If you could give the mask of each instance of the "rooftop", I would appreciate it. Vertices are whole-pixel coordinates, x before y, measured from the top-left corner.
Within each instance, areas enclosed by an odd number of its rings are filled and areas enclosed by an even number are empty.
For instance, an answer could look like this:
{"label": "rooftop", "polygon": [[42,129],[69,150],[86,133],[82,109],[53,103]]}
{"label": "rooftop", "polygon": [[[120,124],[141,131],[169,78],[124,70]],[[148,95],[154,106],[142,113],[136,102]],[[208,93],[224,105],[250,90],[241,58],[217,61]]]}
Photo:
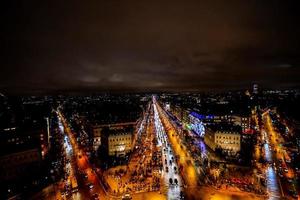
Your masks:
{"label": "rooftop", "polygon": [[230,125],[232,124],[227,124],[223,123],[225,124],[218,124],[208,125],[207,128],[215,132],[220,132],[229,133],[233,134],[231,133],[236,133],[240,134],[242,130],[240,126]]}
{"label": "rooftop", "polygon": [[130,134],[133,133],[134,129],[134,126],[126,126],[124,127],[116,127],[108,128],[106,133],[109,135],[127,135],[129,132]]}
{"label": "rooftop", "polygon": [[36,140],[34,140],[29,142],[19,143],[17,144],[13,142],[9,144],[3,145],[2,143],[1,147],[0,156],[7,156],[16,153],[25,151],[39,148],[39,142]]}

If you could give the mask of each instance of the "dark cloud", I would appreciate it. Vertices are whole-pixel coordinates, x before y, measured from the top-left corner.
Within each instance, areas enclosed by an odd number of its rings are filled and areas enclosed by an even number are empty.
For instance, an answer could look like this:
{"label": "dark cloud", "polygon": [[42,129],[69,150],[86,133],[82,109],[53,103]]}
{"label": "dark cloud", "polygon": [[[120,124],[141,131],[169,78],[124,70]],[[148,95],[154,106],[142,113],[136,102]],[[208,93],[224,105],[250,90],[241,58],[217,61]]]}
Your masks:
{"label": "dark cloud", "polygon": [[59,1],[22,1],[10,2],[1,13],[2,30],[1,35],[1,48],[3,53],[1,57],[0,88],[11,91],[30,90],[106,89],[153,90],[197,90],[221,88],[240,88],[248,86],[254,82],[259,82],[267,87],[298,86],[300,82],[299,57],[300,47],[298,39],[300,33],[299,16],[293,1],[275,1],[271,3],[266,1],[178,1],[171,0],[167,1],[105,1],[73,2]]}

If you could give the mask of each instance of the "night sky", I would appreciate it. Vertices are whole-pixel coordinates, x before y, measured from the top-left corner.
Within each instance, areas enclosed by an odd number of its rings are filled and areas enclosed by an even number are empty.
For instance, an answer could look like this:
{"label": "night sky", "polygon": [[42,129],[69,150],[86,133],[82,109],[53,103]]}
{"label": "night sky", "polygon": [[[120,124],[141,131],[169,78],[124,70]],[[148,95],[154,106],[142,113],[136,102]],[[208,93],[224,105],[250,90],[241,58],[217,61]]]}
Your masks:
{"label": "night sky", "polygon": [[139,91],[154,90],[170,90],[170,91],[250,88],[252,83],[258,83],[263,87],[283,88],[300,86],[300,18],[299,6],[292,1],[282,0],[265,1],[261,0],[253,1],[214,1],[210,0],[182,1],[169,0],[131,1],[105,0],[99,1],[35,1],[9,1],[1,6],[1,45],[0,92],[50,91],[129,90]]}

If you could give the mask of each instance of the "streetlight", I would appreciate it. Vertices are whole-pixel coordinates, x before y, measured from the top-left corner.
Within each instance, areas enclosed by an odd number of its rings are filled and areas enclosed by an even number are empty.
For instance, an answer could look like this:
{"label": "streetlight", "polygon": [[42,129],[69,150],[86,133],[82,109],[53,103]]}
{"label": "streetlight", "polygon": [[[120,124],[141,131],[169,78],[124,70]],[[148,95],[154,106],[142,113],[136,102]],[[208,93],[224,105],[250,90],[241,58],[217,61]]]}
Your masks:
{"label": "streetlight", "polygon": [[48,138],[47,136],[48,140],[48,147],[50,150],[50,144],[51,146],[50,141],[50,128],[49,117],[46,117],[45,119],[47,123],[47,134]]}

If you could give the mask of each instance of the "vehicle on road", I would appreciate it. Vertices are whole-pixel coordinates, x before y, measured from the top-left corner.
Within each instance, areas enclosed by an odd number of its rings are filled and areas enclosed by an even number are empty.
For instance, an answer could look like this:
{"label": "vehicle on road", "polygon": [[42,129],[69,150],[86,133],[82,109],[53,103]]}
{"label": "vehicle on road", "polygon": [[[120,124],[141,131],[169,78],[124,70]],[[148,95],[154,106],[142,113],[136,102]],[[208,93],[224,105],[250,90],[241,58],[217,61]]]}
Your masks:
{"label": "vehicle on road", "polygon": [[285,152],[284,155],[285,161],[288,163],[292,162],[291,161],[291,159],[287,152]]}
{"label": "vehicle on road", "polygon": [[78,187],[77,180],[74,178],[76,177],[72,178],[71,185],[72,189],[72,193],[74,193],[78,192]]}
{"label": "vehicle on road", "polygon": [[94,185],[92,183],[88,183],[87,186],[90,190],[94,188]]}
{"label": "vehicle on road", "polygon": [[284,172],[287,173],[288,173],[288,169],[286,163],[284,161],[281,165]]}
{"label": "vehicle on road", "polygon": [[92,196],[93,200],[99,200],[99,195],[96,193],[95,192]]}
{"label": "vehicle on road", "polygon": [[132,198],[130,194],[126,194],[122,196],[122,200],[131,200]]}

